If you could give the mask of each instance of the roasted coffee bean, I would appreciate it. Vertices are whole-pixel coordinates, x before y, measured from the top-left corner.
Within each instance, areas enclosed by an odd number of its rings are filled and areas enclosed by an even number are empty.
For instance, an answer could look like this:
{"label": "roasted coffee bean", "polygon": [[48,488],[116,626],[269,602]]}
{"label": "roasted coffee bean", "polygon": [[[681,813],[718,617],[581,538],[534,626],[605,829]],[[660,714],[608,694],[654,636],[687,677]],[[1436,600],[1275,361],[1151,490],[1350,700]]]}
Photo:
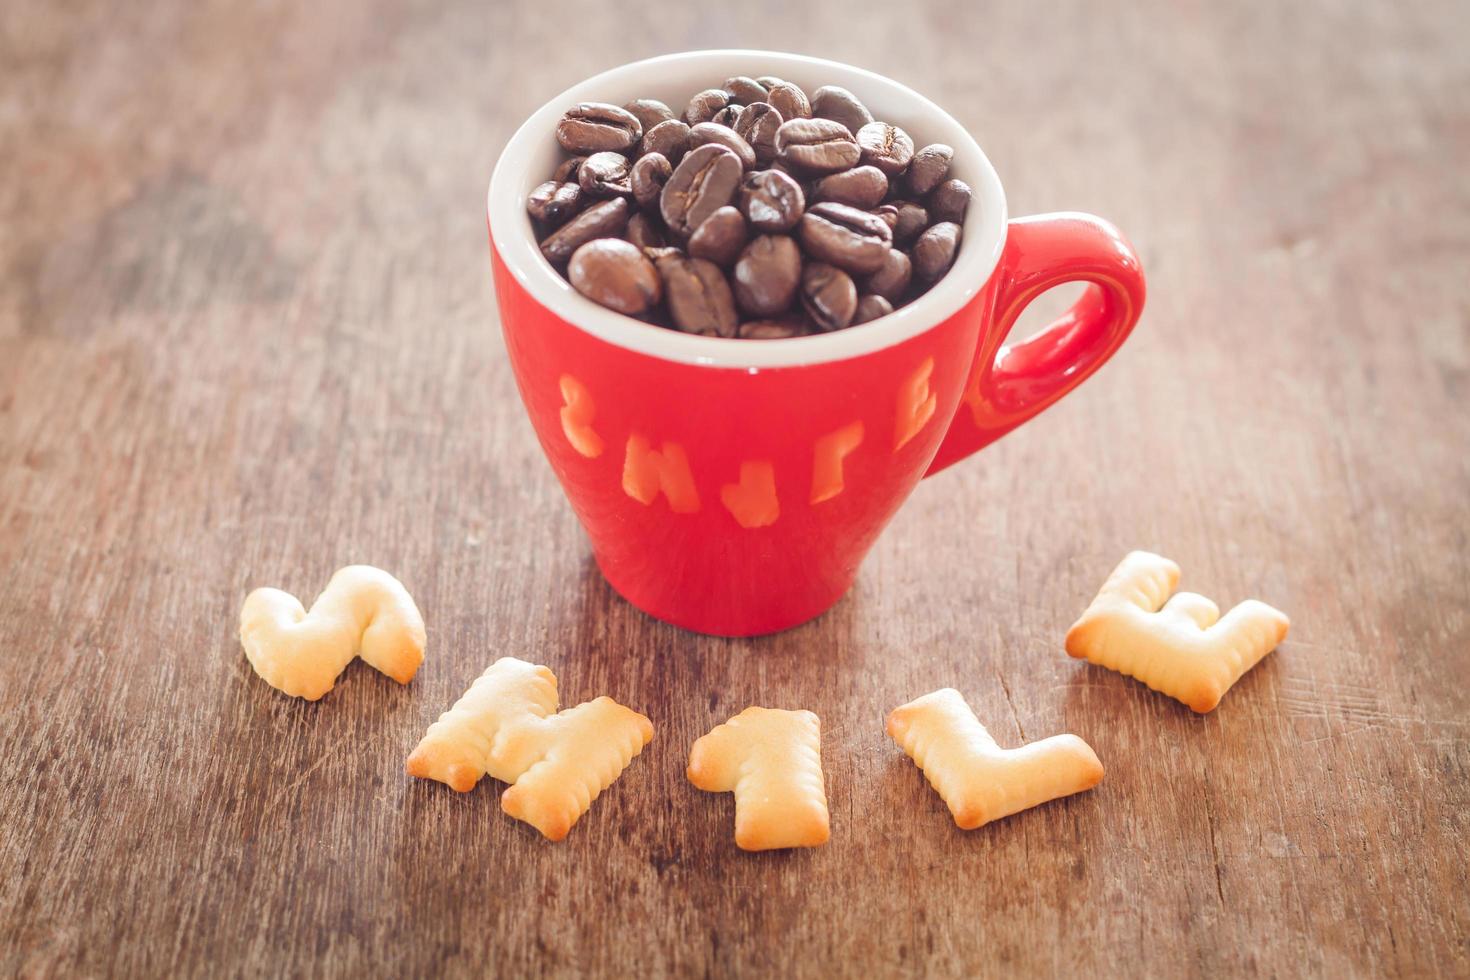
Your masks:
{"label": "roasted coffee bean", "polygon": [[590,102],[578,104],[569,109],[558,124],[555,137],[563,148],[575,154],[590,154],[602,151],[623,151],[634,147],[641,138],[643,130],[638,118],[626,110],[612,104]]}
{"label": "roasted coffee bean", "polygon": [[861,162],[876,167],[891,177],[902,173],[912,160],[914,153],[914,142],[902,129],[883,122],[873,122],[861,128],[855,135],[861,151]]}
{"label": "roasted coffee bean", "polygon": [[811,107],[804,92],[794,84],[773,78],[767,86],[769,95],[765,101],[771,105],[779,112],[784,120],[812,117]]}
{"label": "roasted coffee bean", "polygon": [[646,210],[653,210],[657,208],[660,195],[664,187],[672,175],[673,168],[669,161],[661,153],[653,152],[640,157],[632,166],[629,180],[631,193],[640,207]]}
{"label": "roasted coffee bean", "polygon": [[677,118],[672,109],[666,104],[658,100],[650,99],[636,99],[624,105],[624,109],[638,119],[645,133],[659,123]]}
{"label": "roasted coffee bean", "polygon": [[740,324],[736,335],[742,339],[756,339],[760,340],[785,339],[805,335],[806,329],[802,318],[798,315],[788,315],[777,318],[746,321]]}
{"label": "roasted coffee bean", "polygon": [[688,242],[688,253],[691,257],[706,259],[722,267],[728,267],[735,261],[744,247],[748,238],[745,217],[734,206],[726,206],[717,210],[702,222],[691,235]]}
{"label": "roasted coffee bean", "polygon": [[787,310],[794,300],[801,278],[802,261],[800,249],[788,235],[761,235],[747,245],[737,261],[733,273],[735,297],[740,309],[753,317],[769,317]]}
{"label": "roasted coffee bean", "polygon": [[723,88],[730,96],[733,102],[742,106],[765,101],[768,93],[766,87],[757,80],[746,76],[736,76],[728,79],[724,83]]}
{"label": "roasted coffee bean", "polygon": [[537,186],[528,196],[527,209],[532,218],[543,223],[548,228],[556,228],[571,218],[581,209],[585,199],[577,183],[559,183],[553,180]]}
{"label": "roasted coffee bean", "polygon": [[640,155],[655,153],[662,155],[672,164],[677,164],[689,148],[690,127],[679,119],[665,121],[656,125],[645,133],[639,148]]}
{"label": "roasted coffee bean", "polygon": [[782,161],[807,174],[827,174],[848,169],[857,164],[861,151],[851,133],[840,123],[828,119],[798,118],[784,121],[776,135],[776,151]]}
{"label": "roasted coffee bean", "polygon": [[911,281],[912,271],[910,257],[903,252],[896,249],[889,249],[882,265],[862,282],[864,292],[878,295],[893,303],[900,303]]}
{"label": "roasted coffee bean", "polygon": [[640,249],[661,248],[667,245],[666,239],[656,217],[643,212],[636,212],[629,219],[623,235],[624,239]]}
{"label": "roasted coffee bean", "polygon": [[928,200],[928,212],[931,220],[937,222],[953,222],[957,224],[963,224],[971,198],[971,189],[965,182],[957,179],[949,179],[940,184],[931,194]]}
{"label": "roasted coffee bean", "polygon": [[954,260],[961,238],[961,227],[957,223],[945,221],[929,227],[918,239],[913,246],[912,257],[913,272],[921,280],[928,282],[937,281],[948,271]]}
{"label": "roasted coffee bean", "polygon": [[860,166],[824,177],[817,181],[814,194],[816,200],[840,203],[863,209],[870,209],[878,206],[887,194],[889,183],[887,175],[876,166]]}
{"label": "roasted coffee bean", "polygon": [[730,94],[721,89],[709,89],[696,94],[687,105],[684,114],[684,120],[690,127],[711,120],[718,112],[730,103]]}
{"label": "roasted coffee bean", "polygon": [[874,320],[893,312],[894,307],[889,301],[880,295],[868,294],[859,298],[850,326],[856,325]]}
{"label": "roasted coffee bean", "polygon": [[562,162],[553,173],[552,179],[559,183],[577,183],[580,165],[586,160],[585,156],[574,156]]}
{"label": "roasted coffee bean", "polygon": [[871,274],[883,265],[890,250],[892,233],[887,224],[875,215],[845,205],[828,202],[813,205],[805,211],[798,229],[800,241],[808,256],[821,262],[826,262],[857,274]]}
{"label": "roasted coffee bean", "polygon": [[557,124],[556,139],[571,156],[557,165],[552,178],[527,194],[526,206],[545,255],[586,297],[657,326],[724,337],[779,340],[876,320],[923,294],[954,265],[971,188],[951,176],[952,148],[935,142],[919,149],[902,129],[875,119],[854,93],[838,86],[822,86],[809,98],[799,85],[768,75],[727,77],[722,86],[697,93],[678,113],[659,99],[638,98],[621,107],[589,101],[571,107]]}
{"label": "roasted coffee bean", "polygon": [[802,272],[800,294],[802,305],[818,329],[828,332],[849,326],[856,312],[857,296],[853,281],[846,272],[831,265],[819,262],[808,264]]}
{"label": "roasted coffee bean", "polygon": [[583,211],[541,242],[539,247],[546,259],[554,264],[566,263],[581,245],[598,238],[615,237],[621,234],[627,222],[631,210],[628,200],[622,196],[597,204]]}
{"label": "roasted coffee bean", "polygon": [[604,198],[619,195],[631,195],[632,191],[629,183],[630,163],[622,154],[610,151],[604,151],[590,155],[579,169],[579,183],[582,190],[590,196]]}
{"label": "roasted coffee bean", "polygon": [[891,242],[891,231],[885,223],[870,212],[834,202],[821,202],[808,207],[808,213],[814,213],[831,221],[839,222],[865,234],[877,237],[886,243]]}
{"label": "roasted coffee bean", "polygon": [[708,144],[716,144],[724,147],[734,153],[739,159],[744,170],[752,169],[757,162],[753,148],[743,139],[732,128],[712,122],[706,122],[690,127],[690,143],[691,149]]}
{"label": "roasted coffee bean", "polygon": [[822,86],[811,96],[811,113],[813,117],[833,120],[843,125],[850,133],[855,134],[863,127],[874,121],[873,116],[857,97],[846,89],[839,86]]}
{"label": "roasted coffee bean", "polygon": [[719,111],[711,118],[710,123],[733,129],[742,110],[743,106],[732,103]]}
{"label": "roasted coffee bean", "polygon": [[898,247],[906,247],[929,225],[929,218],[926,209],[919,205],[909,201],[893,201],[879,207],[874,213],[892,228],[894,244]]}
{"label": "roasted coffee bean", "polygon": [[904,176],[908,193],[916,197],[921,197],[929,193],[946,179],[953,156],[953,150],[949,145],[935,143],[924,147],[915,153]]}
{"label": "roasted coffee bean", "polygon": [[574,252],[569,263],[568,276],[573,286],[586,297],[603,306],[630,315],[641,315],[658,303],[661,296],[661,282],[655,267],[634,244],[618,239],[602,238],[585,243]]}
{"label": "roasted coffee bean", "polygon": [[738,326],[738,318],[729,286],[720,268],[707,260],[689,257],[676,252],[669,252],[658,256],[655,265],[662,278],[669,312],[676,326],[684,332],[733,338]]}
{"label": "roasted coffee bean", "polygon": [[776,134],[784,120],[780,112],[766,102],[754,102],[742,108],[733,129],[753,149],[757,163],[766,164],[775,159],[776,151],[775,141]]}
{"label": "roasted coffee bean", "polygon": [[740,208],[752,227],[761,232],[785,232],[793,228],[800,219],[805,207],[804,193],[799,183],[786,174],[775,170],[765,170],[746,174],[741,185],[739,197]]}
{"label": "roasted coffee bean", "polygon": [[[778,157],[768,165],[768,169],[782,173],[790,177],[800,184],[805,182],[806,177]],[[807,188],[803,187],[804,194]]]}
{"label": "roasted coffee bean", "polygon": [[686,237],[715,211],[731,202],[739,185],[743,170],[740,158],[726,147],[713,143],[708,143],[691,150],[674,170],[660,197],[660,210],[668,229],[678,237]]}

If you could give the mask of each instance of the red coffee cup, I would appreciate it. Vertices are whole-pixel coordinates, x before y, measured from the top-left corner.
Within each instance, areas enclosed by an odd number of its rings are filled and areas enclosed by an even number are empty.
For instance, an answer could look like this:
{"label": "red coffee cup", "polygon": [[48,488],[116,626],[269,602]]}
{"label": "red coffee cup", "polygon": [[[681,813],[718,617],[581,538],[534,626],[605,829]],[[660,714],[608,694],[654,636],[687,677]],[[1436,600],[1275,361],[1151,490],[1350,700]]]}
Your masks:
{"label": "red coffee cup", "polygon": [[[638,62],[597,75],[548,101],[514,134],[497,164],[487,195],[493,274],[507,350],[531,423],[611,585],[631,603],[658,619],[699,632],[735,636],[770,633],[802,623],[828,609],[848,589],[872,543],[920,480],[981,448],[1045,409],[1083,381],[1117,350],[1139,318],[1146,292],[1139,259],[1117,228],[1089,214],[1061,213],[1009,220],[1000,180],[972,136],[939,106],[892,80],[844,64],[781,53],[733,50],[692,52]],[[905,129],[919,145],[942,142],[955,149],[951,172],[974,190],[958,258],[950,272],[923,297],[879,320],[830,334],[783,340],[737,340],[683,334],[628,319],[580,296],[541,256],[525,208],[528,191],[549,177],[560,157],[553,130],[562,113],[576,102],[657,98],[680,110],[692,94],[736,75],[777,75],[811,92],[828,83],[857,93],[874,114]],[[1036,337],[1008,346],[1003,343],[1027,303],[1050,288],[1073,280],[1090,283],[1076,306]]]}

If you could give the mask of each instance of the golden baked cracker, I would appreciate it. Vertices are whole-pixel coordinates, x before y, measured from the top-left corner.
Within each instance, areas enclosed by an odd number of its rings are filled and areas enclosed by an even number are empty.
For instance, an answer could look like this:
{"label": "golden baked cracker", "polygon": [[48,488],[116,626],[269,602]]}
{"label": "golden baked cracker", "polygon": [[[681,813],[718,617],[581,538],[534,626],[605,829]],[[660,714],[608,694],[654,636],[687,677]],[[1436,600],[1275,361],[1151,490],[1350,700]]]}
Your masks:
{"label": "golden baked cracker", "polygon": [[781,710],[751,706],[694,742],[686,775],[695,786],[709,792],[734,792],[736,805],[735,836],[737,846],[747,851],[818,846],[829,841],[830,831],[820,753],[820,721],[813,712]]}
{"label": "golden baked cracker", "polygon": [[1066,650],[1070,655],[1135,678],[1203,714],[1213,709],[1235,682],[1284,640],[1290,625],[1287,615],[1260,601],[1246,600],[1221,617],[1217,606],[1210,599],[1186,591],[1170,596],[1179,581],[1180,569],[1176,563],[1153,553],[1135,551],[1126,556],[1110,575],[1094,600],[1066,636]]}
{"label": "golden baked cracker", "polygon": [[945,688],[919,698],[892,711],[887,720],[887,732],[916,763],[949,808],[959,828],[968,830],[1045,802],[1093,788],[1103,777],[1104,769],[1094,752],[1082,739],[1070,734],[1049,737],[1014,749],[1000,749],[957,690]]}
{"label": "golden baked cracker", "polygon": [[400,683],[408,684],[423,660],[426,637],[422,616],[404,586],[390,574],[374,567],[357,565],[338,570],[308,612],[294,596],[273,588],[255,589],[245,600],[240,617],[240,639],[252,668],[268,683],[287,694],[315,701],[329,691],[342,671],[356,656]]}
{"label": "golden baked cracker", "polygon": [[[527,718],[543,719],[555,712],[559,702],[556,677],[548,668],[507,656],[496,661],[476,679],[462,697],[431,726],[407,760],[408,775],[438,780],[461,792],[470,791],[484,774],[505,782],[513,782],[528,766],[522,758],[506,758],[505,744],[510,726]],[[500,753],[496,752],[497,739],[501,744]]]}
{"label": "golden baked cracker", "polygon": [[539,721],[527,721],[513,727],[510,739],[516,743],[515,754],[530,763],[501,796],[502,809],[511,816],[531,824],[552,841],[561,841],[603,790],[610,786],[653,737],[653,726],[648,718],[604,696]]}
{"label": "golden baked cracker", "polygon": [[406,768],[409,775],[437,780],[465,793],[485,774],[512,784],[501,796],[504,812],[533,825],[551,840],[560,840],[653,737],[650,719],[604,696],[558,713],[557,680],[549,669],[512,658],[501,658],[481,675],[455,705],[434,723],[408,758]]}

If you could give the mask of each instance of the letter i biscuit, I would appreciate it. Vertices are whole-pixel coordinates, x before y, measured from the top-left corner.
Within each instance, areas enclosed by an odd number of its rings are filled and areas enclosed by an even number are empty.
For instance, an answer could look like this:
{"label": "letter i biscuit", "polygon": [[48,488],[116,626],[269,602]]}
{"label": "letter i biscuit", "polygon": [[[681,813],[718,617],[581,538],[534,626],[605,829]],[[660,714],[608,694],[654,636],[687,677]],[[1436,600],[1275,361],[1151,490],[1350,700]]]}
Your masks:
{"label": "letter i biscuit", "polygon": [[736,809],[735,837],[738,848],[750,851],[797,847],[813,847],[826,843],[830,836],[829,819],[820,754],[820,722],[813,712],[751,707],[698,739],[691,750],[687,776],[696,787],[709,792],[734,792]]}

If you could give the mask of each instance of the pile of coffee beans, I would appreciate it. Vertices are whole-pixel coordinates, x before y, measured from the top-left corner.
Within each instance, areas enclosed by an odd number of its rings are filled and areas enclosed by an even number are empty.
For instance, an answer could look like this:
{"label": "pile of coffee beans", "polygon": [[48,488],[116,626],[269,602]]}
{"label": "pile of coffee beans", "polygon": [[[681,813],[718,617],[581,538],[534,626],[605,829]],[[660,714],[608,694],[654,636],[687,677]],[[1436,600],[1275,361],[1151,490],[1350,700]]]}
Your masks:
{"label": "pile of coffee beans", "polygon": [[955,259],[972,190],[948,174],[953,148],[936,142],[917,150],[909,133],[875,118],[856,96],[840,86],[823,86],[810,95],[778,77],[736,77],[693,96],[679,117],[663,102],[642,98],[621,106],[589,102],[572,106],[557,124],[556,139],[569,155],[526,201],[544,255],[583,295],[608,308],[654,324],[694,334],[775,340],[837,330],[879,318],[919,296],[948,271]]}

